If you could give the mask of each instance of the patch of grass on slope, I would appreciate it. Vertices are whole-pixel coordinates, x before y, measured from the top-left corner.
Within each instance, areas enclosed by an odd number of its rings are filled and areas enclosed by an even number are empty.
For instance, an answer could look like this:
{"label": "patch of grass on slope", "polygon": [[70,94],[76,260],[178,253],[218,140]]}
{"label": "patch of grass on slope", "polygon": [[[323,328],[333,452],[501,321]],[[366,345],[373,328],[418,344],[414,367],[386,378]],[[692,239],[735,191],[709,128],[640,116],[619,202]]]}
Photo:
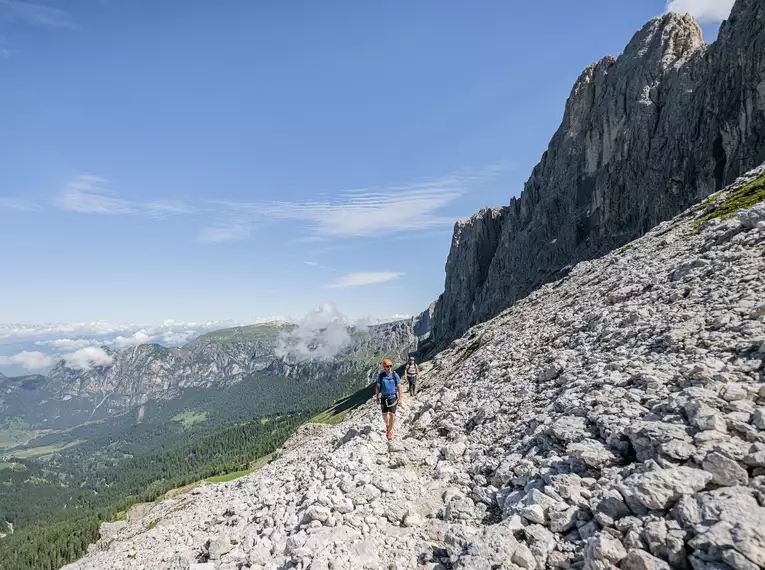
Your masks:
{"label": "patch of grass on slope", "polygon": [[160,502],[163,500],[177,497],[184,494],[201,485],[208,483],[220,483],[234,480],[258,470],[271,460],[276,453],[272,452],[249,463],[248,468],[221,475],[209,477],[178,488],[170,490],[156,498],[154,502]]}
{"label": "patch of grass on slope", "polygon": [[765,199],[765,174],[759,178],[747,185],[731,193],[721,202],[716,205],[713,210],[698,219],[694,221],[694,227],[697,229],[707,222],[715,218],[726,219],[734,216],[738,209],[748,209]]}
{"label": "patch of grass on slope", "polygon": [[182,423],[184,428],[191,428],[194,424],[203,422],[207,420],[208,412],[198,412],[193,410],[189,410],[171,417],[172,421]]}
{"label": "patch of grass on slope", "polygon": [[205,479],[206,482],[213,483],[217,483],[228,482],[239,478],[250,473],[253,470],[249,469],[243,470],[226,474],[212,477]]}
{"label": "patch of grass on slope", "polygon": [[288,323],[275,322],[273,323],[267,323],[222,329],[201,335],[191,343],[198,342],[202,342],[215,340],[220,341],[268,341],[277,339],[282,332],[289,332],[296,326]]}
{"label": "patch of grass on slope", "polygon": [[62,451],[73,447],[79,445],[85,441],[83,440],[77,440],[65,444],[51,445],[32,448],[15,452],[12,454],[12,458],[17,458],[19,459],[33,457],[39,457]]}

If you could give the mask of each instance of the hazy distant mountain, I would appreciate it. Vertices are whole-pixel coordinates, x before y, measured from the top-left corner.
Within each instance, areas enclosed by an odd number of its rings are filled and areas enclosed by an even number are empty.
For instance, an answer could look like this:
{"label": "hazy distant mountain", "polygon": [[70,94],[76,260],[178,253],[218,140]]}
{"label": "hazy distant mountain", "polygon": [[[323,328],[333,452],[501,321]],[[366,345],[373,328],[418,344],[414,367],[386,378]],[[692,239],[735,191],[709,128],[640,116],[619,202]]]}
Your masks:
{"label": "hazy distant mountain", "polygon": [[60,425],[109,416],[149,402],[178,398],[188,389],[218,389],[230,387],[253,375],[282,376],[305,382],[343,382],[356,387],[363,385],[378,367],[380,359],[384,356],[402,361],[416,343],[410,319],[363,328],[343,327],[345,343],[332,354],[321,352],[324,330],[311,331],[313,337],[300,338],[298,325],[277,322],[225,329],[202,335],[181,348],[170,348],[155,344],[144,344],[119,351],[106,347],[97,348],[97,359],[89,366],[77,368],[69,361],[62,360],[45,376],[0,377],[0,410],[3,415],[22,415],[34,424],[56,422]]}

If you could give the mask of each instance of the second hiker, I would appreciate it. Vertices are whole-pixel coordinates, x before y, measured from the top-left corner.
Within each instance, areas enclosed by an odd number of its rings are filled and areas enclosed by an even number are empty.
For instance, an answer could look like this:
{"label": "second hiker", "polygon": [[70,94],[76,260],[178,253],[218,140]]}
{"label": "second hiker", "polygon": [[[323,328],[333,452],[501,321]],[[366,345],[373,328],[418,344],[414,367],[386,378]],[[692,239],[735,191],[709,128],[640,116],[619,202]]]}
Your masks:
{"label": "second hiker", "polygon": [[420,374],[419,369],[415,361],[414,357],[410,357],[407,365],[405,371],[408,384],[409,388],[409,394],[414,398],[416,394],[416,387],[418,379]]}
{"label": "second hiker", "polygon": [[387,439],[392,439],[392,435],[395,419],[396,408],[400,405],[403,409],[403,401],[401,395],[400,377],[396,372],[392,370],[392,362],[386,358],[383,362],[384,371],[378,374],[376,385],[376,402],[379,406],[382,397],[381,409],[386,428]]}

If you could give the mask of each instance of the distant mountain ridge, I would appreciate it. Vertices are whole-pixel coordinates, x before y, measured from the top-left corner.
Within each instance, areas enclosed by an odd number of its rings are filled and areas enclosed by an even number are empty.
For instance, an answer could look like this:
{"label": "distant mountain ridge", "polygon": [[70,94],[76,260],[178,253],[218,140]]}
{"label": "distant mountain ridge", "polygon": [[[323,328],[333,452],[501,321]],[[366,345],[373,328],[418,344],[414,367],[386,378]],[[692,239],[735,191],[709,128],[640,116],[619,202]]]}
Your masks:
{"label": "distant mountain ridge", "polygon": [[422,350],[428,352],[442,348],[473,325],[492,317],[542,284],[559,278],[579,261],[596,258],[644,234],[648,230],[733,181],[739,175],[765,161],[765,3],[761,0],[737,0],[713,45],[703,42],[701,29],[692,16],[670,13],[652,20],[636,33],[619,58],[607,57],[587,67],[576,82],[567,101],[563,121],[518,198],[513,198],[507,206],[482,209],[469,219],[456,223],[447,263],[444,292],[424,315],[432,324],[431,338]]}
{"label": "distant mountain ridge", "polygon": [[377,367],[382,356],[403,360],[416,345],[412,319],[370,326],[366,329],[349,327],[350,343],[331,358],[319,360],[299,359],[277,354],[281,339],[298,327],[290,323],[267,323],[220,330],[202,335],[180,348],[170,348],[155,344],[144,344],[118,351],[107,347],[101,347],[114,361],[108,366],[94,366],[86,370],[73,368],[62,359],[46,376],[0,377],[0,412],[8,413],[13,410],[52,415],[74,413],[81,419],[90,419],[98,409],[100,415],[109,415],[130,409],[149,402],[178,398],[188,389],[225,389],[254,374],[291,377],[303,381],[333,381],[340,378],[360,388]]}

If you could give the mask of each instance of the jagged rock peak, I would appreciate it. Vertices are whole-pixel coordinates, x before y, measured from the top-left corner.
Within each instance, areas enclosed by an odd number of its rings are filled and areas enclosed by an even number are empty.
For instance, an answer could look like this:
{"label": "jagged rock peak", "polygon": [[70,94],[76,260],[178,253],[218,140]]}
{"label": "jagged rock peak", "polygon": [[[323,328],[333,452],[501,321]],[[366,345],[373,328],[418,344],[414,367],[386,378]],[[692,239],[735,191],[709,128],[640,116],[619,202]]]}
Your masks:
{"label": "jagged rock peak", "polygon": [[738,175],[765,161],[765,0],[738,0],[716,43],[705,45],[698,23],[689,15],[667,14],[652,20],[638,31],[618,58],[608,57],[586,68],[575,84],[566,104],[562,123],[519,196],[487,218],[484,210],[456,226],[446,270],[445,289],[434,310],[431,345],[441,348],[475,324],[486,320],[544,283],[556,279],[579,261],[598,257],[644,234],[652,227],[736,179]]}
{"label": "jagged rock peak", "polygon": [[689,14],[668,13],[662,16],[652,19],[637,32],[625,49],[623,57],[638,57],[648,62],[655,62],[666,68],[693,55],[698,50],[706,46],[701,28],[693,16]]}

